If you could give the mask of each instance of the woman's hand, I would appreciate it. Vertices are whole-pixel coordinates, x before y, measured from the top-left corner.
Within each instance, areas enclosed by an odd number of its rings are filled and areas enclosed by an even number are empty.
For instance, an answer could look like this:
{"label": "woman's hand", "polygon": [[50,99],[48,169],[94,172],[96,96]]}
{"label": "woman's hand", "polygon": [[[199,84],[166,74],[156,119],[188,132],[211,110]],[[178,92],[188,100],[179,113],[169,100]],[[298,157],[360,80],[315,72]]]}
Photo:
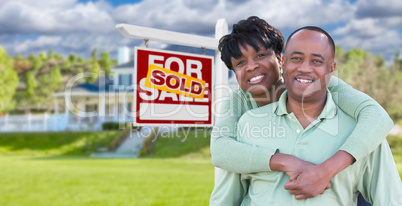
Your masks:
{"label": "woman's hand", "polygon": [[289,190],[290,194],[295,195],[296,199],[305,199],[314,197],[319,194],[323,194],[325,190],[331,187],[330,181],[333,176],[333,173],[328,171],[324,165],[314,165],[313,163],[302,160],[292,155],[286,154],[276,153],[271,157],[270,166],[272,171],[281,171],[286,173],[291,179],[285,184],[285,189]]}
{"label": "woman's hand", "polygon": [[295,199],[304,199],[311,198],[315,197],[320,194],[323,194],[325,190],[331,187],[330,179],[331,180],[333,176],[324,170],[326,169],[319,165],[314,165],[310,165],[299,168],[296,172],[289,176],[290,180],[285,184],[285,190],[289,190],[290,194],[295,195]]}

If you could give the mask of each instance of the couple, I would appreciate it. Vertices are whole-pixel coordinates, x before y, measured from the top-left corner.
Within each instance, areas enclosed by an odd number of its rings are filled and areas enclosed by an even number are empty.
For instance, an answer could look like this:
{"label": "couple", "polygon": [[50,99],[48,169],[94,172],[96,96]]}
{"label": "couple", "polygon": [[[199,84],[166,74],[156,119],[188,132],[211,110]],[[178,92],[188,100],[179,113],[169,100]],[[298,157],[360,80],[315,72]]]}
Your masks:
{"label": "couple", "polygon": [[[214,166],[221,168],[210,201],[211,205],[357,205],[357,196],[361,193],[364,198],[375,205],[402,205],[401,181],[388,145],[385,139],[392,126],[392,121],[387,114],[374,100],[335,77],[331,77],[336,67],[334,60],[335,45],[330,35],[319,27],[304,27],[295,31],[288,38],[283,57],[281,53],[285,43],[279,31],[258,17],[251,17],[234,24],[232,33],[223,37],[220,42],[219,48],[222,53],[222,59],[230,70],[234,71],[241,89],[231,93],[223,103],[221,113],[230,114],[219,118],[212,132],[211,143],[212,162]],[[280,72],[283,68],[283,78]]]}

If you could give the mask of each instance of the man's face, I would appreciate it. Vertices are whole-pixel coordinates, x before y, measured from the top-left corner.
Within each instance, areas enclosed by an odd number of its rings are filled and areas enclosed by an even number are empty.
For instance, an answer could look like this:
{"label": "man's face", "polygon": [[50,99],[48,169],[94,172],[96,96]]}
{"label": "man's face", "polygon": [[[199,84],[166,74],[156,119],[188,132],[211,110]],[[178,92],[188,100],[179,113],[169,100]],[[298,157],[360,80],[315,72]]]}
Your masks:
{"label": "man's face", "polygon": [[327,83],[335,70],[336,64],[333,59],[333,52],[326,36],[320,32],[308,30],[301,30],[292,36],[285,49],[285,53],[282,59],[284,80],[288,91],[289,96],[302,101],[315,100],[325,97],[326,93]]}
{"label": "man's face", "polygon": [[272,49],[267,49],[258,41],[259,50],[258,52],[251,46],[249,44],[245,44],[245,48],[239,44],[239,47],[243,55],[237,59],[231,58],[232,67],[234,71],[238,82],[241,88],[242,89],[252,94],[254,98],[260,97],[264,98],[268,93],[268,89],[271,89],[272,85],[276,84],[280,78],[280,55],[276,55]]}

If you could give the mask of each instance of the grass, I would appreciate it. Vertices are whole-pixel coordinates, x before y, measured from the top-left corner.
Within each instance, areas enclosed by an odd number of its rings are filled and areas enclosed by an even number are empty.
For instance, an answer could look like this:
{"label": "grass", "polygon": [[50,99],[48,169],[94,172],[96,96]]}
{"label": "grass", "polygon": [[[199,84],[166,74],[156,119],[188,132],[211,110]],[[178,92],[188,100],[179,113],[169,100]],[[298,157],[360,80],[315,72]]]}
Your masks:
{"label": "grass", "polygon": [[[209,145],[209,133],[185,130],[178,133],[174,132],[162,134],[155,143],[152,153],[145,158],[139,159],[91,159],[86,156],[86,148],[93,148],[97,145],[110,145],[116,133],[78,133],[62,135],[64,133],[39,134],[26,134],[6,137],[1,134],[0,141],[0,206],[29,206],[33,205],[60,206],[68,205],[85,206],[120,206],[143,205],[148,206],[179,205],[208,205],[208,200],[213,187],[214,169],[210,162]],[[402,177],[402,136],[389,136],[388,140],[397,163],[398,169]],[[67,154],[77,154],[81,156],[72,156]],[[189,133],[185,137],[184,133]]]}
{"label": "grass", "polygon": [[43,133],[1,133],[0,138],[0,154],[5,155],[30,155],[37,156],[50,155],[54,156],[67,155],[88,155],[96,151],[97,148],[104,147],[113,147],[113,143],[122,136],[122,131],[109,131],[105,132],[65,132]]}
{"label": "grass", "polygon": [[200,159],[210,160],[210,130],[208,129],[199,129],[183,128],[178,131],[169,132],[161,133],[155,144],[151,154],[146,157],[150,158],[175,158]]}
{"label": "grass", "polygon": [[0,206],[29,206],[33,205],[44,206],[87,206],[118,206],[149,205],[153,206],[164,205],[208,205],[208,201],[213,185],[214,168],[209,161],[204,160],[196,161],[176,159],[146,159],[124,160],[77,158],[36,158],[16,156],[0,156]]}
{"label": "grass", "polygon": [[214,167],[210,164],[209,151],[209,135],[201,136],[191,131],[187,138],[177,136],[173,133],[164,133],[156,143],[152,154],[146,158],[140,159],[91,159],[86,156],[91,148],[110,145],[117,133],[113,132],[89,133],[45,133],[1,134],[0,141],[0,206],[23,206],[40,205],[61,206],[66,205],[89,206],[122,206],[143,205],[147,206],[170,205],[208,205],[209,196],[213,188]]}

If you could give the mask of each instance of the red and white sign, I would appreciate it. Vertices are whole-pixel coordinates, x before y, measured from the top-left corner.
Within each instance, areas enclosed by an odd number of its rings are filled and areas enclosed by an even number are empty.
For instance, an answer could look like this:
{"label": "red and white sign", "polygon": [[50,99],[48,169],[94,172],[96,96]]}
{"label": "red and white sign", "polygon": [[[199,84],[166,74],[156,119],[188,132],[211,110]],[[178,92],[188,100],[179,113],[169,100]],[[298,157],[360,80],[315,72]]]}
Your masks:
{"label": "red and white sign", "polygon": [[190,54],[185,53],[135,47],[134,86],[134,110],[135,114],[134,125],[170,125],[203,126],[212,126],[212,112],[213,64],[214,60],[212,56]]}

